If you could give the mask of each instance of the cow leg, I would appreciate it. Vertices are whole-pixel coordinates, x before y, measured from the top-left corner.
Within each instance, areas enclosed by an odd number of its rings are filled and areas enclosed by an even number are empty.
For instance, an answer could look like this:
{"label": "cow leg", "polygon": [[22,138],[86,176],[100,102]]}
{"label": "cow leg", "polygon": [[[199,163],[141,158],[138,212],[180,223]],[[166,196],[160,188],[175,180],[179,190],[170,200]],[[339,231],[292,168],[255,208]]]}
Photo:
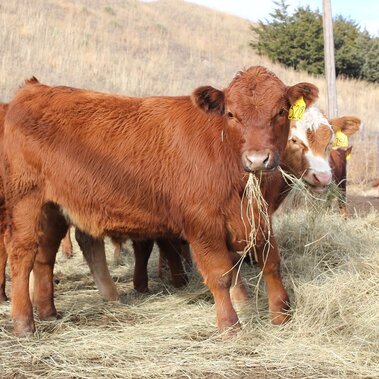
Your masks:
{"label": "cow leg", "polygon": [[273,324],[279,325],[287,321],[289,318],[288,312],[289,308],[289,298],[282,281],[280,269],[280,257],[278,247],[275,238],[271,232],[270,240],[267,244],[262,235],[259,236],[256,248],[257,252],[258,263],[261,268],[266,286],[267,290],[269,307]]}
{"label": "cow leg", "polygon": [[0,303],[1,303],[8,300],[5,290],[6,279],[6,275],[5,271],[6,271],[7,256],[5,248],[3,244],[4,243],[0,243]]}
{"label": "cow leg", "polygon": [[110,301],[114,301],[118,300],[119,296],[117,289],[109,272],[106,260],[104,241],[103,239],[95,238],[76,228],[75,235],[77,241],[81,249],[92,274],[97,287],[104,300]]}
{"label": "cow leg", "polygon": [[339,186],[341,190],[341,194],[338,200],[339,209],[341,217],[346,218],[347,218],[347,209],[346,202],[347,204],[346,189],[346,179],[345,181],[339,184]]}
{"label": "cow leg", "polygon": [[0,303],[1,303],[8,300],[8,299],[5,292],[6,276],[6,275],[7,253],[5,248],[4,239],[4,233],[0,233]]}
{"label": "cow leg", "polygon": [[5,206],[4,191],[2,183],[2,179],[0,176],[0,303],[8,300],[5,291],[6,279],[6,275],[7,253],[5,247],[4,237],[6,225],[6,211]]}
{"label": "cow leg", "polygon": [[121,240],[113,239],[112,237],[112,243],[114,247],[114,264],[116,265],[120,265],[122,262],[122,254],[121,256],[122,250],[122,242]]}
{"label": "cow leg", "polygon": [[[189,240],[192,248],[194,258],[198,268],[203,277],[205,283],[211,291],[215,301],[217,320],[217,324],[220,331],[224,331],[230,329],[235,331],[240,329],[238,317],[232,305],[230,294],[230,289],[232,282],[232,270],[233,264],[231,256],[225,244],[219,243],[210,244],[208,240],[206,243]],[[219,236],[217,240],[222,240]]]}
{"label": "cow leg", "polygon": [[181,241],[177,239],[158,239],[156,241],[160,251],[160,255],[162,255],[167,262],[170,268],[173,285],[178,288],[185,286],[188,282],[188,278],[185,272],[182,261],[181,254]]}
{"label": "cow leg", "polygon": [[14,333],[18,336],[24,336],[32,334],[35,330],[35,326],[33,318],[33,310],[29,295],[29,276],[34,264],[36,254],[38,250],[39,230],[41,214],[41,204],[37,196],[29,195],[29,196],[19,200],[10,211],[12,223],[6,232],[5,237],[5,243],[9,258],[11,270],[12,284],[12,314],[14,329]]}
{"label": "cow leg", "polygon": [[54,282],[53,273],[56,257],[62,238],[67,238],[68,232],[68,228],[66,220],[61,214],[58,208],[52,204],[47,204],[44,209],[41,225],[43,232],[39,242],[38,252],[33,267],[33,292],[31,297],[34,305],[37,306],[38,314],[40,320],[49,320],[54,319],[58,316],[56,310],[54,303]]}
{"label": "cow leg", "polygon": [[133,247],[135,259],[135,264],[133,281],[135,290],[142,293],[148,292],[148,273],[147,271],[148,261],[152,251],[154,243],[154,241],[150,239],[143,240],[133,240]]}
{"label": "cow leg", "polygon": [[63,239],[61,243],[62,245],[62,252],[66,257],[67,258],[72,258],[73,256],[73,246],[72,244],[70,232],[71,228],[69,227],[66,234]]}
{"label": "cow leg", "polygon": [[239,271],[240,265],[244,262],[240,262],[241,256],[234,252],[230,252],[233,262],[235,266],[232,272],[232,282],[231,286],[230,291],[231,298],[234,305],[243,305],[248,303],[250,299],[249,298],[248,292],[242,279],[241,275]]}
{"label": "cow leg", "polygon": [[185,241],[181,240],[180,243],[180,247],[181,251],[180,254],[182,257],[184,261],[184,266],[186,271],[189,272],[192,270],[193,266],[192,258],[191,255],[190,248],[189,244]]}

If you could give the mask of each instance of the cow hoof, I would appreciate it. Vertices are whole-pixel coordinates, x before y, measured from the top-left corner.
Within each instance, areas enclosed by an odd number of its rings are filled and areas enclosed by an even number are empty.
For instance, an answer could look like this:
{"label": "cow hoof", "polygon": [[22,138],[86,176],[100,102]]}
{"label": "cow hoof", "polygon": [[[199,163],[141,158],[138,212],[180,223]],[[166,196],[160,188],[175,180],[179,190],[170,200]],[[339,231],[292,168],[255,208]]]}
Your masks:
{"label": "cow hoof", "polygon": [[235,324],[222,329],[220,327],[221,336],[223,340],[227,340],[236,336],[241,329],[241,326],[239,322],[238,322]]}
{"label": "cow hoof", "polygon": [[134,288],[137,292],[142,293],[148,293],[149,291],[148,287],[145,285],[135,285]]}
{"label": "cow hoof", "polygon": [[276,325],[280,325],[285,323],[289,321],[291,318],[289,311],[290,313],[290,308],[289,303],[286,303],[285,305],[280,308],[276,311],[271,311],[271,316],[272,324]]}
{"label": "cow hoof", "polygon": [[280,325],[284,324],[290,320],[291,318],[291,316],[284,311],[281,313],[272,313],[271,316],[272,324],[275,325]]}
{"label": "cow hoof", "polygon": [[106,301],[118,301],[119,299],[119,294],[117,288],[113,282],[109,283],[107,283],[101,284],[103,283],[98,283],[98,289],[103,300]]}
{"label": "cow hoof", "polygon": [[57,310],[51,310],[49,311],[42,312],[40,311],[38,312],[39,320],[44,321],[53,321],[58,319],[58,315],[56,311]]}
{"label": "cow hoof", "polygon": [[218,328],[220,332],[224,332],[230,329],[231,330],[239,331],[241,328],[238,317],[234,310],[232,310],[234,311],[229,313],[231,314],[218,315]]}
{"label": "cow hoof", "polygon": [[103,300],[109,302],[118,301],[120,297],[119,298],[119,294],[117,290],[113,291],[111,291],[102,294]]}
{"label": "cow hoof", "polygon": [[178,275],[173,277],[172,280],[172,284],[175,286],[173,287],[179,288],[183,287],[187,285],[189,280],[186,274],[181,274],[183,275]]}
{"label": "cow hoof", "polygon": [[33,320],[24,321],[18,320],[14,320],[13,324],[14,326],[14,335],[18,337],[29,337],[33,335],[35,331],[35,325]]}

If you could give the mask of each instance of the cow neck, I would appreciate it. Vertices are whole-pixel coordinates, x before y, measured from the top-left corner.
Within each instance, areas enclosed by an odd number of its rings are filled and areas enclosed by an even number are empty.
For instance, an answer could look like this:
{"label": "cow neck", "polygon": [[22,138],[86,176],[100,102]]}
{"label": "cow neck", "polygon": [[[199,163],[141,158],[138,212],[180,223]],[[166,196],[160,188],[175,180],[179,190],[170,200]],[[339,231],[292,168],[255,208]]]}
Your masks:
{"label": "cow neck", "polygon": [[[212,170],[215,175],[215,180],[220,180],[225,185],[229,184],[232,188],[239,188],[243,186],[242,181],[244,174],[241,162],[241,154],[242,140],[240,130],[236,127],[230,125],[224,116],[214,115],[209,115],[197,109],[194,123],[199,126],[191,133],[190,139],[195,146],[199,145],[199,141],[208,142],[199,148],[200,154],[202,149],[208,150],[208,154],[205,155],[205,159],[210,159],[209,163],[213,168],[207,167],[208,173]],[[203,164],[207,164],[205,160]]]}

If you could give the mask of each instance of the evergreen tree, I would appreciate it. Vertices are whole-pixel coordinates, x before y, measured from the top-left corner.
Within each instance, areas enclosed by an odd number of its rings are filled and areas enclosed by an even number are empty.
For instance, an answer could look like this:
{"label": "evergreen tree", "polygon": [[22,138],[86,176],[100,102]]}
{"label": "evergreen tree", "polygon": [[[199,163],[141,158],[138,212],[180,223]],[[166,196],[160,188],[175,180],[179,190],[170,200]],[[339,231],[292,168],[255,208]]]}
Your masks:
{"label": "evergreen tree", "polygon": [[362,68],[362,74],[363,78],[369,81],[375,82],[379,82],[379,36],[374,38],[370,39],[368,43],[365,57],[365,61]]}
{"label": "evergreen tree", "polygon": [[[309,6],[297,8],[291,16],[288,12],[288,6],[284,0],[275,2],[277,7],[271,15],[271,20],[259,21],[258,26],[251,26],[256,37],[250,44],[261,55],[265,55],[274,61],[278,62],[295,69],[301,69],[313,74],[324,74],[324,49],[322,15],[318,10],[312,11]],[[378,81],[379,53],[379,45],[378,38],[373,38],[365,31],[360,31],[358,24],[352,20],[346,19],[341,16],[337,16],[333,24],[335,48],[336,70],[337,75],[359,78],[364,78],[371,81]]]}

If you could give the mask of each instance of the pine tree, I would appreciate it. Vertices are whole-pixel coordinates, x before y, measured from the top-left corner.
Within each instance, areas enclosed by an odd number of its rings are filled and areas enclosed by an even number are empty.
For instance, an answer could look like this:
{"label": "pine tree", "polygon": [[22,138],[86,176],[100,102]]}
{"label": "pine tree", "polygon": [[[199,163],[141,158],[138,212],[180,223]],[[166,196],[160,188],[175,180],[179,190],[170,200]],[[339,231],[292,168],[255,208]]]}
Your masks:
{"label": "pine tree", "polygon": [[[324,58],[322,16],[319,10],[312,11],[309,6],[297,8],[294,13],[290,16],[285,0],[275,2],[277,7],[271,15],[271,20],[259,21],[258,25],[250,27],[255,34],[255,39],[249,44],[261,55],[266,55],[272,60],[293,68],[304,70],[313,74],[324,74]],[[364,78],[371,81],[379,81],[377,67],[379,67],[379,45],[378,38],[371,37],[367,31],[360,31],[359,26],[355,21],[337,16],[333,22],[336,63],[336,73],[347,77]]]}

